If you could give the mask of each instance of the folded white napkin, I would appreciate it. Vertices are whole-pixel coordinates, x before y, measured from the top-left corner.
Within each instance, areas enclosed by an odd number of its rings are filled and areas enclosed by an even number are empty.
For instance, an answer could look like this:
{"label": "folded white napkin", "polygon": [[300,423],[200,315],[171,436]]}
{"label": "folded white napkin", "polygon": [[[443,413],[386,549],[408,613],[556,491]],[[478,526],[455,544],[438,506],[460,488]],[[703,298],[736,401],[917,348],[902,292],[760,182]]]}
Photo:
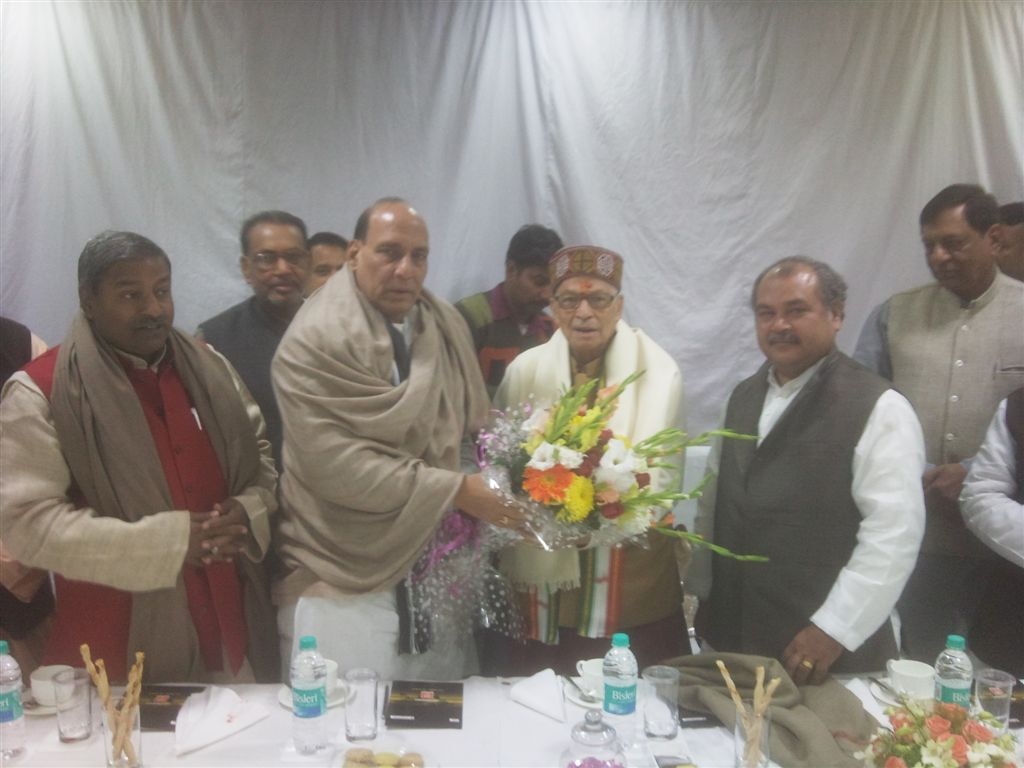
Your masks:
{"label": "folded white napkin", "polygon": [[565,722],[565,712],[562,683],[552,670],[548,668],[537,673],[512,685],[510,691],[511,698],[516,702],[561,722]]}
{"label": "folded white napkin", "polygon": [[244,699],[230,689],[209,685],[205,691],[190,695],[177,716],[175,734],[175,751],[178,756],[194,751],[232,735],[267,717],[270,712],[260,704]]}

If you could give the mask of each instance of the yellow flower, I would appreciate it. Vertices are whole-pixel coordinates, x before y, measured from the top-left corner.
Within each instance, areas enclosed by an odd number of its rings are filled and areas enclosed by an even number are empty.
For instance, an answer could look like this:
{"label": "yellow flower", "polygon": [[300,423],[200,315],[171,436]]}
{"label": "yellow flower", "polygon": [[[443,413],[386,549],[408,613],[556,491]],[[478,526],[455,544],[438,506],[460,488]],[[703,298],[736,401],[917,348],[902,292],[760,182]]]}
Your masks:
{"label": "yellow flower", "polygon": [[566,490],[563,509],[569,522],[578,522],[584,520],[592,511],[594,507],[594,488],[592,482],[587,478],[580,476],[575,476]]}
{"label": "yellow flower", "polygon": [[604,421],[600,409],[592,408],[583,415],[577,415],[571,420],[569,429],[571,433],[576,433],[576,449],[585,452],[597,445]]}

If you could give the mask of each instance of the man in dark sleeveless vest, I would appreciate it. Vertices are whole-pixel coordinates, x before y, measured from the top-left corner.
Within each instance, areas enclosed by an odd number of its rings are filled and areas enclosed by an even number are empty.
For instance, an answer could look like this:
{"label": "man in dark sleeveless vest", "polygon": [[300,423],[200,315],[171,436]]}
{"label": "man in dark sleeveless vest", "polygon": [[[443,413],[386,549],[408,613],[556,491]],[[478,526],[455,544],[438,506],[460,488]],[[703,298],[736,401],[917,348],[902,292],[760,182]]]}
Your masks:
{"label": "man in dark sleeveless vest", "polygon": [[147,680],[244,680],[276,678],[276,653],[269,592],[259,563],[270,544],[269,516],[276,508],[274,469],[260,414],[233,370],[222,357],[174,328],[170,262],[161,248],[146,238],[130,232],[105,232],[87,243],[78,263],[80,310],[64,342],[11,376],[0,402],[0,527],[11,554],[25,564],[55,573],[56,607],[45,662],[78,664],[80,643],[90,643],[94,658],[104,658],[112,681],[124,681],[128,660],[137,649],[145,652]]}
{"label": "man in dark sleeveless vest", "polygon": [[979,605],[975,624],[969,637],[971,650],[987,664],[1009,671],[1017,677],[1024,676],[1024,386],[1014,391],[999,406],[968,473],[960,499],[961,510],[968,527],[987,546],[1001,556],[993,568],[986,592]]}
{"label": "man in dark sleeveless vest", "polygon": [[241,227],[240,240],[241,249],[240,266],[243,276],[252,289],[254,295],[200,324],[196,335],[225,357],[239,374],[260,408],[267,426],[267,433],[279,473],[281,469],[282,429],[280,415],[271,383],[270,365],[279,343],[303,301],[303,295],[312,259],[306,245],[306,225],[300,218],[284,211],[263,211],[248,218]]}
{"label": "man in dark sleeveless vest", "polygon": [[[726,440],[711,458],[710,469],[720,466],[714,501],[712,540],[735,551],[763,554],[770,560],[762,564],[714,558],[710,598],[701,607],[701,625],[714,649],[779,657],[796,683],[819,683],[829,671],[858,672],[881,669],[898,651],[889,616],[915,561],[925,521],[919,477],[924,463],[921,430],[909,403],[880,378],[836,350],[834,341],[843,319],[846,285],[828,265],[799,256],[774,263],[756,280],[752,297],[758,341],[767,361],[756,374],[738,385],[729,400],[724,426],[757,437],[757,441]],[[709,510],[705,506],[697,527],[711,533]]]}

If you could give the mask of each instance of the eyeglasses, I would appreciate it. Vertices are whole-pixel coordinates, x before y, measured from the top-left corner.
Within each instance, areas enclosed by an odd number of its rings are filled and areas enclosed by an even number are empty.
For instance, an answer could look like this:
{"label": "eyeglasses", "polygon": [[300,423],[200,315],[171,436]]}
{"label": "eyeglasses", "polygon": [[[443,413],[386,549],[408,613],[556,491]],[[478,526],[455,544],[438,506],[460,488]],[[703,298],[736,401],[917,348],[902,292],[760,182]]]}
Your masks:
{"label": "eyeglasses", "polygon": [[275,265],[279,259],[284,259],[290,266],[305,266],[308,262],[310,255],[308,251],[300,249],[279,252],[273,251],[264,251],[258,252],[249,257],[252,262],[260,269],[270,269]]}
{"label": "eyeglasses", "polygon": [[558,307],[564,310],[576,310],[585,299],[591,308],[596,311],[600,311],[608,308],[619,294],[596,293],[590,294],[573,294],[569,293],[553,297]]}

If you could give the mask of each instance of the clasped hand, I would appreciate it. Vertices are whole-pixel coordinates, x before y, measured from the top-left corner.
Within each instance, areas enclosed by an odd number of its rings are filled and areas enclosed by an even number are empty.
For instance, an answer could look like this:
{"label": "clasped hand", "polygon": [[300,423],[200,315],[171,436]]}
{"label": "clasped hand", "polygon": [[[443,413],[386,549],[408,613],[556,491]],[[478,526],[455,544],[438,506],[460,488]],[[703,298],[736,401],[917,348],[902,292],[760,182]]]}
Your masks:
{"label": "clasped hand", "polygon": [[218,562],[228,562],[243,551],[248,541],[250,532],[247,513],[239,501],[233,498],[228,498],[214,506],[210,512],[202,513],[192,513],[188,552],[185,560],[187,564],[197,567]]}

